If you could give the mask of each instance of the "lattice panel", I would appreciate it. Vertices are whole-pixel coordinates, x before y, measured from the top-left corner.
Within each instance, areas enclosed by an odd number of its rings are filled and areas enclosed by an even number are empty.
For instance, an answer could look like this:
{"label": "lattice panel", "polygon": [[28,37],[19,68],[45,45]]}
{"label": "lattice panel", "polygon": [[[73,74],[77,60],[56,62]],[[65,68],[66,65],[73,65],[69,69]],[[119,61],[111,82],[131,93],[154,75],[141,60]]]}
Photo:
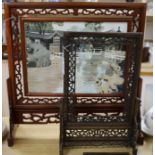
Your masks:
{"label": "lattice panel", "polygon": [[108,112],[110,113],[106,112],[108,113],[79,113],[75,116],[70,117],[68,118],[69,122],[85,123],[120,123],[127,122],[127,118],[125,113],[121,113],[113,112],[114,113],[110,112],[112,113]]}
{"label": "lattice panel", "polygon": [[101,129],[95,129],[92,127],[89,129],[81,129],[77,127],[77,129],[67,129],[66,132],[66,138],[76,138],[74,139],[79,138],[106,138],[109,137],[107,138],[116,137],[114,138],[122,137],[126,137],[126,139],[129,135],[129,130],[127,129],[113,128],[105,129],[99,128]]}
{"label": "lattice panel", "polygon": [[47,113],[43,114],[45,113],[23,113],[22,115],[22,119],[23,123],[30,123],[28,124],[35,123],[39,124],[50,123],[58,123],[59,121],[59,115],[56,113],[49,114]]}
{"label": "lattice panel", "polygon": [[64,16],[68,15],[81,16],[81,15],[88,16],[88,15],[101,16],[101,15],[107,17],[105,16],[112,17],[110,16],[115,17],[113,16],[120,17],[133,17],[133,20],[132,31],[137,32],[139,28],[139,24],[140,16],[142,12],[138,9],[131,9],[117,8],[113,7],[105,8],[93,8],[93,7],[89,9],[85,8],[75,8],[77,9],[69,8],[64,9],[56,8],[36,8],[26,8],[26,7],[24,8],[12,9],[13,13],[14,12],[20,16],[25,16],[29,15],[34,16],[38,15],[42,16],[53,15],[64,15]]}
{"label": "lattice panel", "polygon": [[125,99],[121,97],[77,97],[77,103],[80,104],[125,104]]}
{"label": "lattice panel", "polygon": [[66,15],[71,14],[76,15],[74,14],[79,15],[106,15],[110,16],[114,15],[119,16],[131,16],[136,14],[134,13],[140,13],[137,9],[136,11],[133,9],[122,9],[110,8],[110,7],[106,9],[81,9],[83,8],[79,9],[78,8],[76,9],[69,8],[63,9],[51,9],[47,8],[45,9],[39,8],[41,9],[34,8],[30,9],[30,8],[19,9],[15,10],[17,11],[19,15],[35,15],[33,14],[46,15],[48,14],[53,15]]}
{"label": "lattice panel", "polygon": [[12,47],[13,53],[14,69],[16,89],[16,93],[17,99],[18,100],[23,97],[23,84],[22,79],[23,81],[22,68],[22,63],[21,58],[22,54],[21,47],[21,37],[19,24],[18,17],[13,11],[12,16],[11,24],[12,26]]}
{"label": "lattice panel", "polygon": [[25,104],[57,104],[61,102],[62,100],[62,98],[60,97],[56,97],[44,98],[40,98],[28,97],[24,97],[23,100],[20,101],[20,103]]}

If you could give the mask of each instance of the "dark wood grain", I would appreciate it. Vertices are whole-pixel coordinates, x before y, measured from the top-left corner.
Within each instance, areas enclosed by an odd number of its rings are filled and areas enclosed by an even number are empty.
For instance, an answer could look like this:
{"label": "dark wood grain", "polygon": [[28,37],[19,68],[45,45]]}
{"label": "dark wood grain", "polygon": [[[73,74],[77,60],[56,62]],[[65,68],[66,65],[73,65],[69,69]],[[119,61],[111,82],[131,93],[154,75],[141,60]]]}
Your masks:
{"label": "dark wood grain", "polygon": [[[24,42],[25,37],[23,33],[24,32],[22,24],[22,20],[27,21],[39,21],[43,22],[48,21],[63,21],[76,22],[74,21],[101,22],[128,22],[128,32],[144,32],[145,25],[146,9],[146,4],[142,3],[83,3],[85,2],[66,3],[62,2],[58,3],[25,3],[4,3],[5,12],[6,32],[7,47],[9,67],[9,79],[7,80],[8,88],[9,101],[10,119],[10,130],[8,142],[9,146],[13,146],[13,126],[16,124],[36,124],[55,123],[60,121],[61,123],[60,130],[61,128],[60,137],[60,155],[63,155],[64,142],[66,137],[63,137],[64,133],[64,119],[61,120],[59,114],[60,114],[62,118],[66,118],[64,111],[65,110],[60,107],[64,107],[64,101],[65,92],[62,94],[42,94],[28,93],[27,82],[23,81],[26,77],[27,73],[25,69],[22,71],[23,64],[26,60],[26,56],[24,54],[25,47]],[[93,112],[102,113],[119,113],[123,112],[125,108],[125,103],[116,105],[111,103],[106,105],[98,102],[97,97],[104,97],[100,94],[76,94],[75,97],[79,100],[80,104],[77,104],[75,114],[81,113],[85,113],[92,114]],[[117,10],[110,15],[103,11],[104,10],[108,11],[112,9]],[[115,94],[115,97],[120,97],[120,101],[124,95],[120,94]],[[140,96],[140,86],[139,89],[137,87],[136,89],[138,97]],[[100,14],[90,11],[89,9],[100,11]],[[55,14],[52,14],[46,10],[50,9],[51,11],[55,10]],[[66,14],[58,9],[64,9],[68,11]],[[134,144],[134,149],[133,153],[136,155],[136,144]],[[139,76],[139,69],[135,75],[137,79]],[[131,105],[131,109],[136,109],[135,105]],[[92,102],[92,104],[84,104],[86,99],[88,103]],[[55,120],[51,121],[50,118],[53,118],[54,116]],[[78,10],[84,10],[81,14]],[[135,117],[135,111],[131,114]],[[135,12],[133,13],[129,13],[128,10]],[[130,125],[134,127],[133,121]],[[86,140],[85,144],[91,142]],[[42,10],[39,13],[36,9]],[[68,12],[71,8],[73,12]],[[42,14],[45,9],[46,11],[45,14]],[[111,97],[107,95],[109,94],[105,94],[106,97]],[[140,115],[137,120],[140,121]],[[113,143],[117,142],[112,140],[111,142]],[[123,11],[122,15],[118,14]],[[38,121],[33,118],[37,117]],[[62,113],[58,113],[61,109]],[[124,143],[128,143],[128,141],[124,141]],[[125,9],[127,13],[123,12]],[[87,10],[88,14],[84,12]],[[25,90],[27,93],[23,94]],[[27,114],[28,118],[24,115]],[[136,81],[134,85],[137,85]],[[140,63],[139,61],[135,63]],[[133,100],[135,97],[133,95]]]}

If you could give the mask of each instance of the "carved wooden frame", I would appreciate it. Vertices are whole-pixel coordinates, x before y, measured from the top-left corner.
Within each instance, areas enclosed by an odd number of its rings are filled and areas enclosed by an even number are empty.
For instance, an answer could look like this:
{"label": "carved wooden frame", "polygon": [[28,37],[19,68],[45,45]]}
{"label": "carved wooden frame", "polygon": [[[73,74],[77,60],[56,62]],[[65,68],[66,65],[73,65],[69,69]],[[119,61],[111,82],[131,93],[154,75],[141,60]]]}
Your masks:
{"label": "carved wooden frame", "polygon": [[[64,46],[65,54],[65,88],[64,92],[65,94],[64,103],[62,106],[62,111],[60,116],[61,122],[60,127],[60,154],[63,155],[63,147],[74,146],[96,145],[111,146],[118,146],[133,147],[133,155],[137,155],[137,151],[136,147],[138,134],[138,123],[137,119],[138,115],[139,99],[137,98],[138,80],[139,75],[140,71],[140,67],[142,46],[142,42],[143,34],[141,33],[80,33],[67,33],[64,40],[65,40]],[[111,97],[111,101],[108,103],[103,103],[102,107],[99,112],[94,108],[90,113],[90,111],[86,114],[79,114],[82,112],[77,110],[76,105],[78,98],[75,91],[76,87],[76,53],[76,49],[81,41],[83,36],[85,40],[87,38],[91,40],[91,43],[95,42],[109,45],[110,44],[128,45],[129,49],[130,50],[126,50],[127,55],[126,58],[127,64],[126,84],[124,96],[117,96],[116,100],[115,97]],[[119,104],[123,107],[122,111],[118,111],[114,108]],[[99,98],[105,100],[110,98],[106,95]],[[120,101],[120,103],[115,103],[115,106],[112,102],[112,100]],[[108,112],[107,104],[110,104],[111,108]],[[124,98],[124,103],[121,102],[120,97]]]}
{"label": "carved wooden frame", "polygon": [[[42,92],[40,93],[28,92],[28,82],[27,73],[26,56],[25,42],[25,38],[24,23],[27,22],[65,22],[63,21],[68,22],[108,22],[113,23],[118,22],[127,23],[127,32],[131,32],[132,19],[128,17],[128,18],[110,18],[77,18],[62,18],[64,19],[58,18],[31,18],[27,17],[26,19],[25,17],[20,19],[21,27],[21,35],[22,33],[21,40],[21,49],[23,52],[22,56],[23,64],[23,70],[24,78],[23,76],[24,82],[25,97],[26,96],[48,96],[46,97],[53,96],[58,96],[63,97],[63,93],[46,93]],[[77,96],[87,96],[87,93],[86,95],[78,93]],[[92,94],[91,94],[92,96],[94,95]],[[99,94],[98,96],[100,96]]]}
{"label": "carved wooden frame", "polygon": [[[9,146],[13,146],[13,128],[14,124],[32,124],[36,123],[39,124],[44,123],[59,122],[59,113],[60,105],[63,100],[63,96],[54,96],[38,97],[25,96],[23,93],[23,85],[21,81],[23,77],[21,70],[21,57],[22,53],[21,46],[21,36],[20,26],[19,22],[21,18],[36,18],[36,15],[45,19],[47,18],[47,14],[51,19],[58,17],[62,20],[66,21],[69,18],[75,18],[79,20],[79,21],[83,18],[88,18],[89,15],[91,15],[92,20],[97,18],[110,20],[112,18],[116,21],[121,18],[131,18],[131,31],[138,32],[144,32],[145,20],[146,8],[146,4],[136,3],[128,3],[128,5],[125,3],[77,3],[65,3],[5,3],[6,34],[9,66],[9,77],[7,81],[8,87],[9,102],[10,116],[10,131],[8,140]],[[77,105],[78,109],[86,112],[88,108],[90,112],[94,107],[90,105],[89,107],[84,104],[87,102],[98,102],[98,100],[93,101],[86,98],[83,99],[86,101],[80,100],[81,105]],[[101,105],[95,107],[99,112]],[[119,111],[122,107],[118,105],[117,110]],[[25,119],[25,114],[29,115]],[[111,108],[109,105],[109,111]],[[31,121],[26,121],[29,119]],[[53,121],[53,117],[55,118]],[[37,119],[34,118],[37,117]]]}

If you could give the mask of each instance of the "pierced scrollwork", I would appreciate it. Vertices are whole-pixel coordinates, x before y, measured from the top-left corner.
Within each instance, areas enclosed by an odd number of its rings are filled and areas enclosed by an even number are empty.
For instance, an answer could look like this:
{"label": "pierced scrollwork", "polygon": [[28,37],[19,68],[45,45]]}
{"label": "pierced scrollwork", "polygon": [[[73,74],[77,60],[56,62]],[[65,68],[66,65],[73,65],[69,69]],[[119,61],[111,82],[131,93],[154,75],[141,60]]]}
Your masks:
{"label": "pierced scrollwork", "polygon": [[[134,15],[135,11],[134,9],[120,9],[112,8],[108,8],[106,9],[79,9],[78,13],[84,15],[90,15],[88,14],[95,15],[104,15],[113,16],[111,15],[118,16],[129,16]],[[139,12],[137,11],[136,13],[138,14]]]}
{"label": "pierced scrollwork", "polygon": [[34,105],[39,104],[55,104],[53,103],[57,104],[61,102],[62,100],[62,98],[61,97],[57,97],[43,98],[37,98],[31,97],[33,98],[25,97],[20,101],[20,104],[36,104]]}
{"label": "pierced scrollwork", "polygon": [[[76,101],[75,92],[75,83],[76,67],[76,52],[74,48],[75,48],[75,44],[72,46],[68,45],[64,47],[65,59],[65,77],[66,75],[65,84],[66,93],[65,91],[66,95],[67,93],[66,99],[68,103],[70,103],[71,106],[68,106],[68,108],[69,112],[73,112],[74,110],[73,108]],[[68,69],[69,67],[69,71]]]}
{"label": "pierced scrollwork", "polygon": [[119,123],[122,123],[127,121],[127,119],[126,114],[122,113],[117,113],[119,112],[111,113],[113,112],[109,113],[108,112],[106,113],[79,113],[75,116],[70,117],[67,119],[71,122],[82,123],[117,123],[115,122]]}
{"label": "pierced scrollwork", "polygon": [[19,9],[14,10],[17,12],[19,16],[30,15],[36,15],[34,14],[41,15],[64,15],[73,14],[74,12],[74,10],[72,9],[52,9],[46,8],[48,9],[43,8],[45,9],[41,8],[40,9],[32,8],[33,9],[28,8],[22,9],[21,8]]}
{"label": "pierced scrollwork", "polygon": [[22,115],[22,119],[23,123],[39,123],[37,124],[46,123],[59,123],[59,115],[56,113],[49,114],[47,113],[43,114],[45,113],[23,113]]}
{"label": "pierced scrollwork", "polygon": [[13,53],[14,69],[14,74],[16,86],[16,92],[17,100],[21,99],[23,96],[23,90],[22,77],[23,79],[22,72],[21,55],[22,55],[21,52],[21,40],[20,36],[21,37],[19,32],[20,30],[19,26],[18,17],[14,12],[12,15],[11,25],[12,27],[12,47]]}
{"label": "pierced scrollwork", "polygon": [[96,16],[100,15],[107,16],[118,16],[123,17],[121,16],[133,17],[133,26],[132,30],[137,31],[138,31],[139,26],[139,22],[140,18],[139,18],[142,12],[138,9],[132,9],[114,8],[116,7],[110,8],[112,7],[106,8],[78,8],[74,9],[69,7],[67,8],[61,9],[63,8],[40,8],[42,7],[36,8],[28,8],[24,7],[26,8],[13,8],[12,11],[15,14],[19,16],[36,15],[44,16],[47,15],[74,15],[78,16],[83,15],[92,15]]}
{"label": "pierced scrollwork", "polygon": [[19,8],[12,10],[17,14],[21,16],[22,15],[35,15],[33,14],[46,15],[48,14],[53,15],[66,15],[70,14],[83,15],[107,15],[112,16],[110,15],[123,16],[134,16],[141,13],[139,10],[129,9],[110,8],[104,8],[106,9],[99,8],[101,9],[93,8],[88,9],[84,8],[75,8],[77,9],[69,8],[64,9],[56,8],[38,8],[28,8],[24,7],[26,8]]}
{"label": "pierced scrollwork", "polygon": [[22,82],[22,80],[21,65],[19,61],[15,61],[14,64],[15,70],[16,84],[16,89],[17,99],[20,99],[23,95],[23,86],[21,80]]}
{"label": "pierced scrollwork", "polygon": [[77,104],[125,104],[125,99],[120,97],[77,97]]}
{"label": "pierced scrollwork", "polygon": [[66,132],[66,138],[105,138],[110,137],[108,138],[114,137],[118,138],[119,137],[126,137],[127,139],[129,132],[129,130],[127,129],[114,128],[114,129],[101,128],[99,129],[93,129],[93,127],[89,128],[91,129],[84,129],[78,128],[80,129],[76,128],[78,129],[67,129]]}

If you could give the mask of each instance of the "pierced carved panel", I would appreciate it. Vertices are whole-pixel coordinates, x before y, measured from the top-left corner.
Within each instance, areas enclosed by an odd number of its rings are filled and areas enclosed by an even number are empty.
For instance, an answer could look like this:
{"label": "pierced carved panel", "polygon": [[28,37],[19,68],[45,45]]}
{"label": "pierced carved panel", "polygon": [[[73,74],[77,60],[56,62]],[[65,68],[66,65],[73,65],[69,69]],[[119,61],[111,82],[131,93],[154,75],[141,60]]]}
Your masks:
{"label": "pierced carved panel", "polygon": [[111,112],[107,113],[109,112],[105,113],[79,113],[75,116],[71,115],[73,116],[68,118],[69,122],[85,123],[120,123],[127,122],[127,117],[125,113]]}
{"label": "pierced carved panel", "polygon": [[22,115],[22,119],[23,123],[30,123],[28,124],[35,123],[39,124],[52,123],[59,123],[59,115],[56,113],[49,114],[47,113],[43,114],[45,113],[23,113]]}
{"label": "pierced carved panel", "polygon": [[77,129],[67,129],[66,132],[66,138],[76,138],[74,139],[79,138],[106,138],[109,137],[107,138],[116,137],[114,138],[122,137],[126,137],[126,139],[129,135],[129,130],[127,129],[113,128],[115,129],[106,129],[102,128],[98,129],[93,129],[93,127],[90,128],[92,129],[78,129],[78,126]]}
{"label": "pierced carved panel", "polygon": [[63,100],[62,99],[61,97],[56,97],[44,98],[40,98],[30,97],[32,98],[28,97],[24,97],[20,102],[19,104],[36,104],[34,105],[39,104],[58,104],[56,105],[61,104],[59,103]]}
{"label": "pierced carved panel", "polygon": [[133,18],[132,31],[137,32],[135,31],[139,31],[140,23],[140,17],[143,12],[137,8],[131,9],[133,8],[123,9],[125,8],[114,7],[104,8],[104,5],[103,8],[97,8],[93,7],[89,8],[78,8],[74,9],[70,7],[62,9],[63,8],[52,8],[52,5],[51,8],[40,8],[42,7],[36,8],[26,8],[28,7],[22,8],[14,8],[12,9],[12,13],[17,15],[20,16],[35,16],[39,15],[42,17],[49,15],[55,16],[60,15],[67,16],[65,15],[80,16],[86,16],[90,15],[96,17],[94,16],[111,17],[131,17]]}
{"label": "pierced carved panel", "polygon": [[125,99],[122,97],[77,97],[77,104],[125,104]]}

